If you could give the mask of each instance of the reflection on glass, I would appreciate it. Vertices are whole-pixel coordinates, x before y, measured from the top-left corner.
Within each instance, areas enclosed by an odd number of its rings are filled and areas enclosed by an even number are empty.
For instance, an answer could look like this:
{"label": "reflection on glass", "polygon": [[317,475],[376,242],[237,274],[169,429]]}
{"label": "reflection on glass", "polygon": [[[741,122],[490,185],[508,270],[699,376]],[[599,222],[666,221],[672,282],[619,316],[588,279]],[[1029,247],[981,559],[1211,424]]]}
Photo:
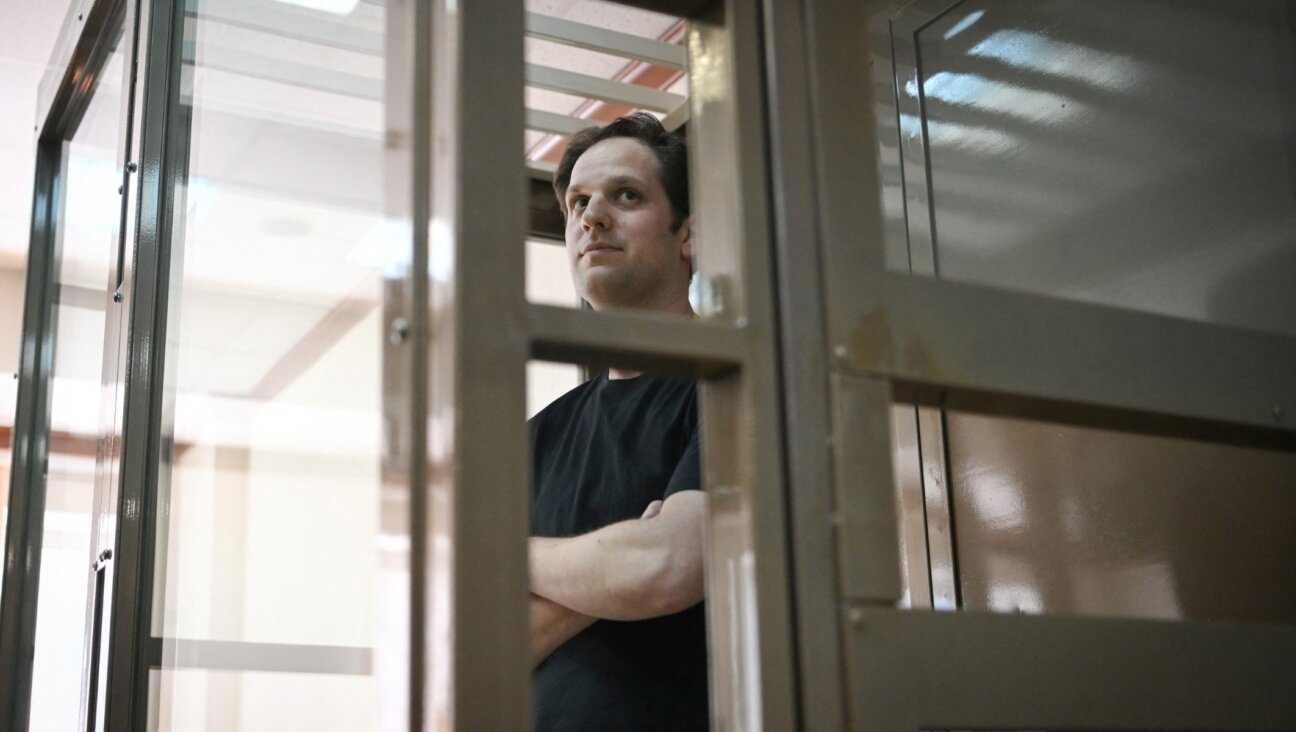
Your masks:
{"label": "reflection on glass", "polygon": [[918,67],[897,68],[900,131],[904,139],[925,141],[931,185],[920,154],[905,157],[910,239],[935,250],[936,273],[944,277],[1278,333],[1296,334],[1296,288],[1289,286],[1296,261],[1296,198],[1290,173],[1296,160],[1290,141],[1296,118],[1296,50],[1284,2],[1102,2],[1064,9],[1047,3],[998,3],[975,0],[961,4],[917,33]]}
{"label": "reflection on glass", "polygon": [[1282,452],[951,412],[946,421],[952,505],[963,608],[971,610],[1273,623],[1296,622],[1296,572],[1289,559],[1296,554],[1296,494],[1292,490],[1296,456]]}
{"label": "reflection on glass", "polygon": [[92,527],[105,334],[105,310],[109,302],[121,201],[118,195],[122,60],[116,53],[108,60],[84,117],[66,150],[64,204],[59,221],[60,253],[55,265],[52,325],[55,336],[50,392],[50,430],[30,714],[30,729],[72,729],[77,727],[81,694],[83,647],[91,578]]}
{"label": "reflection on glass", "polygon": [[183,669],[164,669],[150,674],[151,687],[169,690],[158,708],[159,730],[283,730],[342,731],[375,729],[373,722],[377,714],[366,676]]}
{"label": "reflection on glass", "polygon": [[[153,634],[165,639],[163,668],[180,663],[166,654],[172,640],[230,643],[255,657],[264,644],[366,650],[373,645],[377,568],[381,358],[380,317],[383,246],[393,228],[382,219],[383,6],[365,2],[331,12],[260,0],[239,5],[240,18],[206,13],[217,4],[199,1],[186,23],[191,84],[182,96],[193,107],[187,178],[174,237],[165,376],[173,409],[162,464],[162,494]],[[296,674],[225,670],[166,671],[154,694],[160,729],[300,730],[373,728],[377,694],[371,675],[300,668]]]}
{"label": "reflection on glass", "polygon": [[542,304],[571,307],[577,307],[580,301],[573,286],[570,266],[565,246],[560,242],[530,240],[526,241],[526,279],[527,297],[529,301]]}

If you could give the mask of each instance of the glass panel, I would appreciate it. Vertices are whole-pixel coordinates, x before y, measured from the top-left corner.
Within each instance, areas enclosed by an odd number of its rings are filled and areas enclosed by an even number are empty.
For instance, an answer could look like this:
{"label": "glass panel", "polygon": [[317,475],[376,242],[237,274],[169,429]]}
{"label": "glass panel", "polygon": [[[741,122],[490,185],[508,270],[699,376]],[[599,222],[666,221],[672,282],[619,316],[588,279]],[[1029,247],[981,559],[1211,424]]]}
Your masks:
{"label": "glass panel", "polygon": [[526,245],[526,287],[527,297],[530,302],[557,306],[576,307],[580,302],[572,281],[572,276],[564,243],[534,240],[527,240]]}
{"label": "glass panel", "polygon": [[977,610],[1284,623],[1296,623],[1296,531],[1295,454],[950,412],[947,417],[948,455],[960,584],[964,607]]}
{"label": "glass panel", "polygon": [[[899,68],[900,132],[925,135],[930,164],[931,222],[939,276],[1226,324],[1296,335],[1296,288],[1290,287],[1296,261],[1296,190],[1291,183],[1296,157],[1296,51],[1287,2],[1105,2],[1078,4],[969,0],[922,29],[917,36],[918,79]],[[928,212],[912,187],[908,213],[911,242],[920,245]],[[905,177],[921,182],[924,170],[906,157]],[[917,116],[920,83],[924,120]]]}
{"label": "glass panel", "polygon": [[[30,729],[73,729],[78,724],[84,638],[92,583],[92,525],[105,338],[105,312],[110,299],[121,206],[119,153],[121,122],[122,55],[115,52],[107,61],[82,122],[65,149],[65,197],[59,225],[59,258],[55,265],[52,326],[55,336],[50,392],[50,434],[30,713]],[[113,48],[121,43],[120,29]]]}
{"label": "glass panel", "polygon": [[[168,639],[355,649],[372,647],[375,627],[380,441],[381,275],[383,244],[394,227],[383,221],[383,5],[369,2],[320,3],[311,8],[262,0],[234,5],[198,2],[184,22],[189,46],[183,99],[192,106],[187,177],[174,236],[165,373],[172,411],[164,420],[161,501],[153,634]],[[154,701],[179,716],[162,720],[163,728],[199,729],[220,708],[221,729],[372,729],[376,692],[370,675],[342,680],[330,675],[180,671],[166,674]],[[207,701],[190,703],[190,682],[193,678]],[[177,663],[164,651],[163,667]]]}
{"label": "glass panel", "polygon": [[153,671],[150,679],[152,688],[161,691],[164,701],[156,711],[156,724],[150,727],[165,732],[186,732],[190,730],[241,730],[245,732],[278,732],[282,730],[343,731],[373,729],[377,712],[369,678],[364,676],[266,672],[178,669]]}

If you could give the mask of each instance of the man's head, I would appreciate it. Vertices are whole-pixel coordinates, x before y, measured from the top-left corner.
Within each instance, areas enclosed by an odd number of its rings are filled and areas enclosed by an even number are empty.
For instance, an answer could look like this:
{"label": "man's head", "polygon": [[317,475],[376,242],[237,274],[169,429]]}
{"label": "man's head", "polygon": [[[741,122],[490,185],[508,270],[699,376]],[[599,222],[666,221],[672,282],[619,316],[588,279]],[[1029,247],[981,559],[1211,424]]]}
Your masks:
{"label": "man's head", "polygon": [[577,134],[566,150],[555,175],[554,188],[566,217],[565,240],[578,293],[596,308],[643,308],[688,313],[687,291],[691,270],[691,228],[689,218],[686,148],[682,136],[667,132],[653,116],[642,113],[616,120],[603,128],[589,128]]}

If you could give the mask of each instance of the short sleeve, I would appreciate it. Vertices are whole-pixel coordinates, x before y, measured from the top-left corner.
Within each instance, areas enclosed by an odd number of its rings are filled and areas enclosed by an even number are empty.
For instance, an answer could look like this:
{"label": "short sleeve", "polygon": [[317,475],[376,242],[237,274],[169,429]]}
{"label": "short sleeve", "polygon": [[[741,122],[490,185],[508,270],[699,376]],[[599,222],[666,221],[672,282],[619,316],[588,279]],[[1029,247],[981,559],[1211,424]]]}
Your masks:
{"label": "short sleeve", "polygon": [[700,463],[700,431],[695,424],[687,446],[668,483],[663,495],[663,499],[677,492],[685,490],[702,490],[702,485]]}

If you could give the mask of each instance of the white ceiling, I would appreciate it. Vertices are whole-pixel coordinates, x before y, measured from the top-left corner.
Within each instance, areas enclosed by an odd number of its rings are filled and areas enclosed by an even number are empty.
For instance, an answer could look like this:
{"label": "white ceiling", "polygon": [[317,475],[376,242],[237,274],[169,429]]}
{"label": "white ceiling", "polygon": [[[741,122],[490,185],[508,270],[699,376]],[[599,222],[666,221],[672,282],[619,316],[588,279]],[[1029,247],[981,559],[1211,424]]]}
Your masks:
{"label": "white ceiling", "polygon": [[[340,378],[376,378],[376,351],[337,354],[348,343],[377,341],[377,319],[345,315],[349,307],[374,308],[380,298],[380,255],[394,232],[383,216],[383,66],[380,47],[384,11],[380,2],[365,0],[344,18],[266,0],[257,2],[285,27],[284,34],[204,17],[188,34],[198,57],[190,69],[195,112],[184,214],[184,278],[176,321],[181,349],[176,377],[181,399],[245,400],[296,361],[292,385],[275,397],[319,409],[351,409],[354,394],[331,379],[310,376],[337,368]],[[71,1],[0,0],[6,4],[0,28],[0,93],[5,101],[0,138],[0,169],[8,171],[0,187],[0,268],[21,268],[27,247],[34,148],[35,91]],[[101,191],[95,202],[83,195],[67,214],[98,248],[100,223],[111,220],[117,188],[113,181],[116,92],[104,84],[85,123],[103,127],[98,151],[82,146],[77,178]],[[648,38],[659,38],[678,23],[675,18],[592,0],[527,0],[527,10]],[[612,79],[637,61],[530,38],[525,49],[527,62]],[[530,256],[528,296],[552,302],[574,302],[562,265]],[[527,88],[528,107],[571,116],[589,106],[583,97]],[[294,20],[336,25],[337,44],[288,39]],[[78,360],[96,364],[95,338],[78,338],[63,349]],[[104,252],[86,255],[84,287],[104,281]],[[0,371],[16,364],[16,343],[0,345]],[[206,429],[177,415],[177,437]],[[96,383],[92,368],[74,376],[92,393]],[[63,425],[75,431],[94,420],[84,415]],[[320,414],[305,421],[319,428],[336,420]],[[527,132],[527,148],[547,140],[544,134]],[[310,339],[323,340],[323,351],[311,349]]]}
{"label": "white ceiling", "polygon": [[35,155],[34,134],[36,111],[36,91],[72,0],[0,0],[0,101],[0,170],[6,171],[0,178],[0,268],[19,269],[25,260],[30,219],[31,195]]}

